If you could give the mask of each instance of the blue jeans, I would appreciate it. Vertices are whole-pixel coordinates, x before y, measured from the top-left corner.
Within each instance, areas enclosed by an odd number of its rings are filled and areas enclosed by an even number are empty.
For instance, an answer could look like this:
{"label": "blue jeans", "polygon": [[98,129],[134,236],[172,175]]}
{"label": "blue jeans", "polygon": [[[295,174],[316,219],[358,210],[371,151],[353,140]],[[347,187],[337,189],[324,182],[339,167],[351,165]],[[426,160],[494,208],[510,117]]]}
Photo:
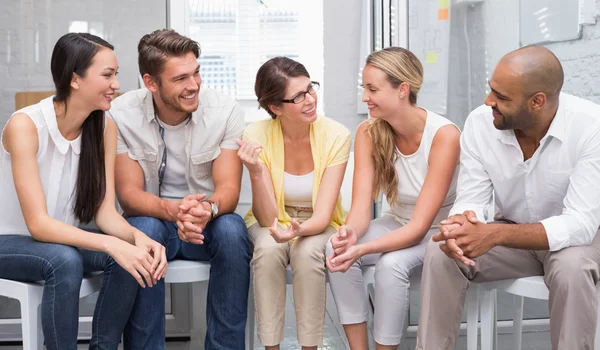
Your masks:
{"label": "blue jeans", "polygon": [[107,254],[60,244],[39,242],[29,236],[15,235],[0,235],[0,278],[25,282],[45,281],[41,309],[42,327],[47,350],[77,350],[77,343],[80,287],[84,273],[104,270],[102,286],[95,307],[92,328],[93,333],[89,349],[117,349],[122,334],[134,303],[138,286],[136,280]]}
{"label": "blue jeans", "polygon": [[[211,265],[206,311],[207,333],[205,340],[205,350],[237,349],[245,349],[245,329],[247,314],[247,304],[250,275],[251,247],[245,223],[238,214],[226,214],[216,218],[208,224],[203,232],[205,238],[204,244],[200,245],[184,242],[178,238],[176,223],[149,217],[128,217],[128,222],[154,240],[165,246],[168,260],[179,259],[202,261],[209,261]],[[162,280],[152,288],[140,288],[124,335],[124,344],[126,349],[138,350],[165,350],[165,282]]]}

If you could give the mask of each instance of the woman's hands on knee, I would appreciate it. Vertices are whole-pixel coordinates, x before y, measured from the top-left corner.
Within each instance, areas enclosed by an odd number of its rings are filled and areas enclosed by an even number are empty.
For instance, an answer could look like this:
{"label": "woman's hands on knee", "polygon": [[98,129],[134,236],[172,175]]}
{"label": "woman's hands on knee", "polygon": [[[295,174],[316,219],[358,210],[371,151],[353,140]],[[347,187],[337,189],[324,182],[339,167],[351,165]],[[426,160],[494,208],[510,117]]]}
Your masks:
{"label": "woman's hands on knee", "polygon": [[150,252],[147,250],[131,244],[125,241],[115,238],[110,244],[107,250],[108,254],[122,267],[133,276],[142,288],[151,287],[157,282],[153,278],[153,270],[152,268],[154,260]]}
{"label": "woman's hands on knee", "polygon": [[152,257],[153,261],[151,267],[152,276],[154,284],[165,276],[167,271],[168,264],[166,254],[166,248],[159,243],[153,240],[145,234],[138,230],[134,235],[135,245],[149,253]]}

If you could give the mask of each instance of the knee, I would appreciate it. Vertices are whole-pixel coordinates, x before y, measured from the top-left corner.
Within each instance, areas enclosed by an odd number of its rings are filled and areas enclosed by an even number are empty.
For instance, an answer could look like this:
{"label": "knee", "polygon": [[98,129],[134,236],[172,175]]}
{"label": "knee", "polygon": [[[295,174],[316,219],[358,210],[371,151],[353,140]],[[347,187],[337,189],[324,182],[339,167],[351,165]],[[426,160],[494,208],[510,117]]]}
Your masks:
{"label": "knee", "polygon": [[83,276],[83,260],[81,254],[76,248],[69,246],[57,244],[52,244],[52,246],[47,248],[50,253],[51,251],[51,256],[48,257],[45,274],[46,278],[46,283],[52,283],[56,285],[59,285],[73,291],[78,291],[80,287]]}
{"label": "knee", "polygon": [[287,259],[285,255],[281,245],[275,242],[266,242],[262,241],[264,242],[259,242],[254,246],[254,250],[252,263],[255,268],[273,268],[276,266],[282,266],[285,268],[287,265]]}
{"label": "knee", "polygon": [[585,254],[562,254],[568,252],[560,252],[558,253],[553,253],[549,260],[544,278],[547,286],[556,285],[554,286],[582,287],[586,285],[595,286],[598,280],[598,266],[593,259],[586,257]]}
{"label": "knee", "polygon": [[430,239],[425,250],[425,256],[424,260],[426,265],[434,267],[437,266],[444,266],[450,264],[455,264],[454,259],[450,259],[439,247],[440,242],[435,242]]}
{"label": "knee", "polygon": [[375,272],[376,284],[386,284],[390,282],[395,285],[399,283],[408,285],[409,281],[411,268],[408,266],[408,262],[415,259],[404,258],[395,254],[391,254],[382,254],[376,265]]}
{"label": "knee", "polygon": [[246,225],[243,219],[238,214],[232,213],[234,214],[226,214],[218,217],[210,223],[210,242],[216,242],[221,245],[226,245],[239,248],[245,251],[250,251],[250,242]]}
{"label": "knee", "polygon": [[325,271],[325,246],[316,247],[308,245],[304,245],[300,247],[294,247],[290,255],[290,262],[291,268],[294,273],[300,272],[304,272],[308,273],[312,272],[316,272],[320,273]]}
{"label": "knee", "polygon": [[136,216],[132,217],[128,217],[127,220],[130,225],[145,233],[148,237],[161,244],[164,245],[167,239],[166,235],[168,231],[167,230],[164,222],[158,219],[153,217],[141,216]]}

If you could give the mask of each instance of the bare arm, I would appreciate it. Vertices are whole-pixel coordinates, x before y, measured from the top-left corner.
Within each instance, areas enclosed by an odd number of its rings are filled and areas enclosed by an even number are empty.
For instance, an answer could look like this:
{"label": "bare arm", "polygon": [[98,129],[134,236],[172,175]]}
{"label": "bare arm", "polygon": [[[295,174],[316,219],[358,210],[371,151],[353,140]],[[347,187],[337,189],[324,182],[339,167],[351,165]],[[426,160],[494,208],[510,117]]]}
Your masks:
{"label": "bare arm", "polygon": [[460,148],[459,141],[460,133],[452,124],[439,129],[434,138],[429,158],[429,168],[422,188],[418,197],[415,209],[408,224],[377,239],[364,244],[361,248],[361,255],[373,253],[380,253],[392,251],[416,245],[423,239],[430,228],[446,197],[454,175],[459,158]]}
{"label": "bare arm", "polygon": [[144,191],[144,174],[142,169],[138,162],[130,158],[127,152],[116,155],[115,168],[115,187],[117,196],[120,204],[125,213],[129,216],[149,216],[173,222],[177,220],[176,216],[179,210],[179,203],[175,201],[164,200],[153,194]]}
{"label": "bare arm", "polygon": [[355,164],[353,177],[352,200],[351,208],[346,220],[346,225],[351,227],[358,237],[362,236],[367,230],[369,226],[373,201],[373,186],[375,174],[374,165],[374,161],[372,157],[372,143],[370,138],[367,133],[367,122],[362,122],[358,127],[355,141],[354,152],[354,160]]}
{"label": "bare arm", "polygon": [[106,127],[104,136],[105,158],[106,190],[104,199],[96,215],[95,220],[96,224],[100,230],[107,234],[114,236],[133,244],[135,241],[135,236],[139,231],[130,226],[124,218],[117,212],[115,204],[115,189],[114,176],[117,138],[117,129],[116,125],[112,119],[106,117]]}
{"label": "bare arm", "polygon": [[491,232],[490,238],[494,240],[496,245],[501,245],[511,248],[533,250],[548,250],[549,246],[547,234],[544,226],[540,223],[536,223],[534,224],[487,224],[488,228]]}
{"label": "bare arm", "polygon": [[37,162],[36,155],[39,146],[39,142],[36,127],[32,120],[25,114],[16,114],[10,121],[4,131],[3,145],[10,154],[14,182],[21,209],[28,229],[33,238],[42,242],[49,242],[68,245],[97,251],[108,252],[111,246],[117,244],[117,238],[88,232],[50,217],[47,211],[47,204]]}
{"label": "bare arm", "polygon": [[219,208],[219,215],[234,212],[238,204],[241,186],[242,169],[242,165],[237,155],[237,150],[221,148],[221,153],[213,162],[212,174],[215,187],[215,191],[208,199],[216,203]]}
{"label": "bare arm", "polygon": [[165,276],[167,265],[166,251],[163,246],[152,240],[142,232],[130,225],[116,210],[115,187],[115,163],[117,140],[117,129],[116,125],[112,119],[106,117],[106,128],[104,136],[105,158],[106,186],[105,197],[95,217],[96,224],[100,230],[105,233],[119,238],[152,253],[152,264],[150,272],[153,274],[153,282]]}
{"label": "bare arm", "polygon": [[260,172],[256,173],[250,173],[251,184],[252,188],[252,212],[261,227],[269,227],[278,216],[278,211],[271,177],[269,172],[264,165],[260,164]]}
{"label": "bare arm", "polygon": [[330,167],[326,169],[320,184],[314,209],[311,218],[300,224],[299,236],[308,236],[322,233],[330,224],[336,202],[337,202],[347,163],[347,162]]}
{"label": "bare arm", "polygon": [[236,141],[239,147],[237,155],[248,170],[250,177],[252,191],[252,213],[261,227],[269,227],[278,216],[278,210],[273,187],[271,176],[265,164],[259,160],[259,156],[262,151],[262,147],[259,143],[246,139],[245,140],[237,139]]}

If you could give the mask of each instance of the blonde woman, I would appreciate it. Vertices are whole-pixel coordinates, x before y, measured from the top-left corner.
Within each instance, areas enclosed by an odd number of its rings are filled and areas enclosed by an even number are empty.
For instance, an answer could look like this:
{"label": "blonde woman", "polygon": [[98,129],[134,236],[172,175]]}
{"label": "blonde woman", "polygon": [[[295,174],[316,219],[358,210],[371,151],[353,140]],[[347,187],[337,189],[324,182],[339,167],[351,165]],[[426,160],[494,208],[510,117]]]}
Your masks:
{"label": "blonde woman", "polygon": [[286,295],[286,268],[289,262],[293,273],[293,289],[299,342],[303,349],[315,349],[322,343],[326,296],[325,283],[325,245],[343,222],[344,216],[339,198],[339,193],[349,155],[351,141],[349,131],[341,124],[316,114],[318,83],[310,80],[310,76],[303,65],[287,57],[276,57],[263,64],[257,74],[255,89],[259,104],[271,115],[272,119],[256,122],[245,130],[238,154],[250,173],[252,188],[252,207],[246,218],[250,236],[254,244],[252,266],[259,341],[268,349],[278,349],[283,336]]}
{"label": "blonde woman", "polygon": [[[438,223],[446,217],[455,197],[456,168],[459,158],[459,130],[453,123],[441,116],[417,106],[417,95],[423,80],[423,67],[414,54],[403,48],[391,47],[373,53],[367,58],[362,77],[364,88],[363,102],[367,103],[372,118],[362,123],[358,128],[355,143],[355,163],[352,206],[346,222],[332,238],[327,246],[327,261],[330,282],[340,318],[352,349],[368,349],[367,324],[368,301],[364,290],[361,266],[375,265],[375,299],[374,336],[378,349],[396,349],[407,327],[409,277],[422,269],[425,248],[430,237],[439,227]],[[382,191],[392,208],[382,217],[369,222],[372,201]]]}

